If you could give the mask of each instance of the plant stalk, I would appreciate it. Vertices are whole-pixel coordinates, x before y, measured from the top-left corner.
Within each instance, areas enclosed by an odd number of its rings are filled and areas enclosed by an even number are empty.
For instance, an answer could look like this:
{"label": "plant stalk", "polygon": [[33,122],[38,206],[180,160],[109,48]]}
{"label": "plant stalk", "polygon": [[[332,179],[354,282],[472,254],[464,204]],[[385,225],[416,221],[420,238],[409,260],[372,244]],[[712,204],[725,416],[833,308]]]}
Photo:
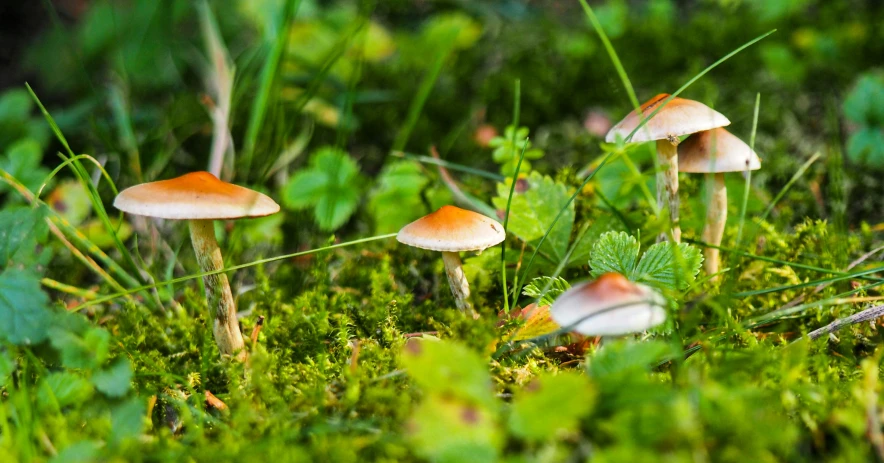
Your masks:
{"label": "plant stalk", "polygon": [[462,262],[458,252],[447,252],[443,251],[442,256],[445,269],[450,288],[455,299],[457,307],[463,312],[472,312],[472,306],[469,301],[470,295],[470,288],[462,267]]}
{"label": "plant stalk", "polygon": [[[727,192],[723,173],[716,173],[707,175],[707,183],[711,189],[711,196],[709,204],[707,208],[707,218],[705,227],[703,233],[703,241],[716,247],[707,247],[704,252],[705,256],[705,260],[704,264],[707,275],[713,275],[718,273],[720,262],[720,252],[719,247],[722,241],[725,226],[727,218]],[[716,276],[710,280],[715,282],[720,277]]]}
{"label": "plant stalk", "polygon": [[[677,148],[678,140],[674,138],[674,142],[667,139],[657,140],[657,154],[659,162],[660,170],[657,174],[657,201],[659,210],[664,210],[664,205],[668,203],[672,238],[676,243],[680,243],[681,237],[681,232],[679,220],[678,177],[678,165]],[[665,240],[665,235],[662,235],[657,241]]]}
{"label": "plant stalk", "polygon": [[[213,313],[213,333],[220,352],[222,356],[233,356],[238,360],[245,360],[247,354],[244,348],[244,342],[237,319],[235,304],[226,274],[221,273],[202,276],[209,308]],[[215,237],[213,220],[190,220],[189,225],[193,247],[202,271],[207,272],[216,271],[224,268],[220,249]]]}

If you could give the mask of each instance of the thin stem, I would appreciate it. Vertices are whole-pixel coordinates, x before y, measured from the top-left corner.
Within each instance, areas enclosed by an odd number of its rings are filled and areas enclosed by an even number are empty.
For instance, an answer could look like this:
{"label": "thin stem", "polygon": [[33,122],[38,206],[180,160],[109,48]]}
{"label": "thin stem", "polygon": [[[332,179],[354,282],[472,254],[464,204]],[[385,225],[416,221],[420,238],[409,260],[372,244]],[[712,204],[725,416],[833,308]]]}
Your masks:
{"label": "thin stem", "polygon": [[[703,240],[715,246],[716,247],[707,247],[704,252],[706,258],[704,264],[707,275],[714,275],[719,272],[720,260],[720,251],[718,247],[721,243],[727,218],[727,192],[723,173],[716,173],[714,174],[709,174],[708,184],[711,189],[711,196],[707,211],[707,219],[703,234]],[[710,281],[716,281],[719,276],[714,276]]]}
{"label": "thin stem", "polygon": [[[657,203],[660,210],[664,210],[664,205],[668,204],[671,231],[674,242],[679,243],[681,239],[681,231],[679,222],[678,173],[678,164],[677,145],[666,139],[656,141],[657,150],[657,154],[660,166],[660,170],[657,174]],[[666,238],[664,234],[657,240],[660,241]]]}
{"label": "thin stem", "polygon": [[458,252],[442,252],[442,256],[448,282],[458,308],[463,312],[471,311],[472,307],[469,301],[470,295],[470,288],[462,267],[462,263]]}
{"label": "thin stem", "polygon": [[[244,360],[246,355],[243,338],[238,323],[235,304],[226,274],[222,273],[207,275],[203,277],[207,301],[210,309],[213,313],[213,332],[216,343],[222,356],[229,355],[235,355],[237,360]],[[192,242],[200,267],[205,272],[223,269],[223,262],[220,249],[215,238],[213,220],[190,220],[189,225]]]}

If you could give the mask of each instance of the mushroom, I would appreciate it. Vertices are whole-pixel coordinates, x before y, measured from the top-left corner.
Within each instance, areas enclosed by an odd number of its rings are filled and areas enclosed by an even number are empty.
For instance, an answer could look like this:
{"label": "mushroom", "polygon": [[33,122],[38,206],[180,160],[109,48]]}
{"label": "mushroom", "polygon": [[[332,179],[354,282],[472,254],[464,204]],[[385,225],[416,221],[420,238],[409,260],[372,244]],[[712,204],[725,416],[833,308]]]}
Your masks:
{"label": "mushroom", "polygon": [[[204,273],[223,269],[221,252],[215,237],[213,220],[268,216],[279,211],[279,205],[266,195],[249,189],[221,181],[209,172],[195,172],[172,179],[141,184],[125,189],[114,199],[114,205],[117,209],[132,214],[165,219],[188,220],[192,243],[199,265]],[[214,311],[213,331],[215,340],[222,355],[234,355],[240,360],[245,358],[244,343],[236,315],[236,308],[227,277],[224,273],[203,276],[209,309]]]}
{"label": "mushroom", "polygon": [[561,326],[570,328],[581,334],[591,336],[615,336],[644,331],[661,323],[666,320],[665,301],[656,291],[645,285],[631,282],[624,276],[618,273],[609,272],[600,276],[595,280],[577,284],[560,295],[551,306],[550,311],[553,320]]}
{"label": "mushroom", "polygon": [[[677,147],[681,136],[728,125],[730,121],[724,116],[700,102],[676,97],[669,102],[634,135],[630,142],[640,142],[655,141],[660,170],[657,174],[657,207],[662,210],[668,201],[671,229],[675,242],[680,242],[681,231],[679,223],[678,176],[678,166]],[[641,120],[651,114],[670,94],[659,94],[640,106],[640,114],[634,110],[612,128],[606,135],[606,141],[610,143],[615,141],[617,136],[625,138],[637,127]]]}
{"label": "mushroom", "polygon": [[707,173],[711,189],[711,200],[707,208],[707,217],[702,239],[707,243],[716,246],[705,248],[705,268],[708,275],[717,274],[719,267],[719,249],[722,239],[727,217],[727,193],[723,173],[756,170],[760,168],[760,159],[748,145],[725,129],[718,128],[712,130],[700,132],[691,136],[678,147],[679,171],[689,173]]}
{"label": "mushroom", "polygon": [[478,213],[447,205],[403,227],[397,235],[397,240],[404,244],[419,248],[442,252],[442,257],[450,287],[458,308],[462,311],[471,310],[469,284],[463,271],[459,251],[480,251],[500,243],[506,238],[503,226],[497,221]]}

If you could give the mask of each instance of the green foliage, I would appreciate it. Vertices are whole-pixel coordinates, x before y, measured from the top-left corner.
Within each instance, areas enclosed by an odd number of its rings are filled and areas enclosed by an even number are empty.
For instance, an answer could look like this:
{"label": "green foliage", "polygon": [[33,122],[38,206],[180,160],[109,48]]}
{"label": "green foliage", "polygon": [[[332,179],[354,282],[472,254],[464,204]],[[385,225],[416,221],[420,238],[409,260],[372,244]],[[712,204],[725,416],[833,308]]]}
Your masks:
{"label": "green foliage", "polygon": [[400,161],[387,164],[377,180],[377,185],[370,195],[368,208],[374,219],[376,232],[380,234],[396,232],[404,225],[420,217],[426,213],[426,209],[421,198],[421,194],[429,181],[423,173],[419,164],[412,161]]}
{"label": "green foliage", "polygon": [[29,272],[12,268],[6,268],[0,275],[0,319],[5,321],[0,328],[0,340],[16,344],[34,344],[42,342],[46,338],[54,316],[49,308],[49,298],[41,289],[39,279]]}
{"label": "green foliage", "polygon": [[129,389],[132,376],[132,371],[128,361],[125,359],[121,359],[111,366],[103,370],[97,371],[92,378],[92,382],[98,390],[109,397],[116,398],[124,396]]}
{"label": "green foliage", "polygon": [[492,154],[492,158],[496,163],[501,165],[500,170],[501,174],[510,178],[512,177],[523,151],[524,151],[524,158],[520,167],[520,173],[527,173],[531,171],[531,165],[530,160],[536,160],[542,158],[544,154],[542,150],[536,148],[532,148],[532,144],[528,138],[529,130],[527,127],[521,127],[516,131],[512,125],[506,127],[504,134],[493,138],[489,141],[488,146],[494,148]]}
{"label": "green foliage", "polygon": [[847,151],[850,158],[855,161],[878,167],[884,166],[884,75],[880,72],[871,72],[860,76],[853,88],[844,101],[843,106],[844,113],[850,121],[858,125],[858,129],[851,134],[847,142]]}
{"label": "green foliage", "polygon": [[48,257],[48,252],[41,252],[37,246],[43,243],[48,233],[48,229],[45,221],[46,211],[44,207],[30,208],[23,207],[0,209],[0,263],[4,267],[16,265],[22,268],[36,270],[38,265]]}
{"label": "green foliage", "polygon": [[554,438],[560,434],[573,432],[577,429],[579,420],[588,414],[593,407],[595,399],[595,393],[587,377],[580,373],[567,372],[556,375],[543,374],[534,379],[530,384],[517,393],[513,401],[508,426],[514,434],[530,441],[542,441]]}
{"label": "green foliage", "polygon": [[[526,179],[520,179],[512,198],[508,227],[508,231],[532,245],[536,245],[552,225],[559,211],[564,208],[566,210],[555,224],[541,249],[556,262],[562,261],[566,253],[575,216],[573,202],[565,208],[569,195],[565,185],[556,182],[548,176],[544,176],[537,172],[532,172]],[[499,209],[505,209],[511,185],[504,183],[497,183],[497,196],[492,199],[494,206]]]}
{"label": "green foliage", "polygon": [[[25,138],[8,145],[0,145],[4,147],[5,151],[0,159],[0,169],[10,174],[32,192],[36,192],[50,172],[41,166],[41,162],[43,155],[41,145],[33,139]],[[0,182],[0,194],[11,190],[5,182]]]}
{"label": "green foliage", "polygon": [[[554,277],[542,276],[533,279],[523,287],[522,292],[525,295],[534,298],[539,298],[538,305],[542,306],[549,305],[561,294],[570,288],[570,284],[564,279],[560,277]],[[545,293],[542,291],[549,286]]]}
{"label": "green foliage", "polygon": [[660,288],[684,290],[693,282],[702,265],[703,257],[698,249],[686,243],[681,243],[675,246],[667,242],[655,243],[639,258],[640,245],[634,237],[623,232],[607,232],[594,245],[589,264],[592,276],[596,278],[605,273],[612,272],[620,273],[637,282],[644,283]]}
{"label": "green foliage", "polygon": [[484,406],[493,405],[493,397],[491,387],[491,378],[483,360],[465,346],[448,342],[411,340],[404,348],[401,360],[403,365],[414,378],[418,386],[434,394],[455,396],[467,401]]}
{"label": "green foliage", "polygon": [[359,173],[358,166],[345,152],[331,147],[325,147],[316,152],[311,158],[309,167],[293,176],[286,186],[284,192],[284,204],[293,209],[303,209],[313,206],[314,218],[321,230],[332,231],[343,225],[355,211],[360,199]]}

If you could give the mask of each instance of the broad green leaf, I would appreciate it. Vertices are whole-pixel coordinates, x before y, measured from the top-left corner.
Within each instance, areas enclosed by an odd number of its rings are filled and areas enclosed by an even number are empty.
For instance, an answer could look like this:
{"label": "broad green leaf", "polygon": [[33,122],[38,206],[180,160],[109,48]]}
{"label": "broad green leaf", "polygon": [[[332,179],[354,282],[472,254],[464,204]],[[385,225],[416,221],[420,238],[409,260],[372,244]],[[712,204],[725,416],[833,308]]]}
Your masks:
{"label": "broad green leaf", "polygon": [[64,366],[75,369],[91,369],[100,367],[108,358],[110,345],[110,334],[107,330],[96,327],[89,327],[80,334],[73,330],[55,326],[51,331],[50,342],[55,349],[59,351]]}
{"label": "broad green leaf", "polygon": [[[33,271],[39,258],[37,245],[45,239],[48,233],[48,228],[45,220],[46,210],[42,206],[37,208],[27,207],[8,208],[0,211],[0,267],[21,266]],[[43,253],[48,255],[48,250]]]}
{"label": "broad green leaf", "polygon": [[605,273],[612,272],[620,273],[628,277],[632,275],[639,255],[640,245],[636,238],[624,232],[609,232],[603,234],[594,245],[590,258],[591,275],[596,278]]}
{"label": "broad green leaf", "polygon": [[[42,148],[36,140],[25,138],[5,147],[5,152],[0,157],[0,169],[4,170],[21,183],[31,192],[37,191],[47,175],[49,171],[41,166],[43,155]],[[4,182],[0,182],[0,193],[8,192],[10,187]],[[13,197],[19,198],[17,192]]]}
{"label": "broad green leaf", "polygon": [[284,191],[284,204],[293,209],[302,209],[313,206],[315,219],[320,228],[325,231],[332,231],[343,225],[356,209],[360,198],[361,191],[357,164],[344,152],[333,148],[327,147],[319,150],[311,159],[309,167],[292,177]]}
{"label": "broad green leaf", "polygon": [[19,345],[37,344],[46,339],[54,315],[49,308],[49,298],[42,290],[38,277],[25,271],[12,268],[8,268],[0,274],[0,321],[0,341],[4,340]]}
{"label": "broad green leaf", "polygon": [[701,267],[703,261],[703,257],[699,249],[686,243],[677,244],[678,254],[678,260],[676,256],[675,249],[671,243],[662,242],[651,246],[642,256],[631,277],[633,281],[644,283],[663,288],[683,290],[693,282]]}
{"label": "broad green leaf", "polygon": [[551,439],[564,432],[573,432],[577,427],[580,419],[591,411],[595,401],[595,392],[585,374],[570,372],[564,372],[557,375],[546,373],[542,374],[515,394],[508,423],[510,430],[515,434],[526,439],[536,441]]}
{"label": "broad green leaf", "polygon": [[126,439],[137,437],[143,430],[145,426],[146,406],[139,397],[134,397],[113,408],[111,412],[112,438],[116,443]]}
{"label": "broad green leaf", "polygon": [[879,125],[880,132],[880,124],[884,124],[884,73],[876,72],[870,72],[860,76],[856,83],[844,101],[843,106],[845,116],[853,122],[860,125],[871,126]]}
{"label": "broad green leaf", "polygon": [[60,408],[66,406],[84,402],[93,394],[93,386],[84,378],[80,375],[72,372],[57,372],[47,375],[41,384],[41,392],[38,397],[38,403],[42,409],[54,409],[56,405]]}
{"label": "broad green leaf", "polygon": [[452,342],[412,339],[404,347],[400,361],[418,386],[430,393],[450,395],[492,408],[495,402],[492,392],[492,383],[487,364],[480,356],[463,345]]}
{"label": "broad green leaf", "polygon": [[455,48],[462,49],[467,49],[473,46],[482,35],[482,25],[464,13],[457,12],[451,13],[438,14],[434,16],[424,25],[422,33],[425,43],[429,45],[433,45],[437,46],[453,38],[452,44]]}
{"label": "broad green leaf", "polygon": [[[533,171],[526,179],[520,179],[512,199],[508,227],[508,231],[513,233],[521,239],[535,245],[551,226],[556,216],[570,198],[565,185],[554,182],[549,176],[543,176]],[[567,207],[548,236],[541,250],[559,262],[566,254],[575,216],[573,201]],[[498,196],[492,199],[496,209],[505,210],[510,189],[509,179],[506,183],[499,183],[497,187]]]}
{"label": "broad green leaf", "polygon": [[569,259],[569,265],[586,265],[592,253],[592,248],[600,239],[603,234],[612,231],[621,231],[625,229],[624,224],[612,214],[605,214],[597,217],[583,235],[574,238],[580,240],[572,245],[574,248]]}
{"label": "broad green leaf", "polygon": [[420,165],[413,161],[398,161],[389,164],[385,167],[377,181],[377,186],[371,194],[368,207],[375,221],[376,232],[380,234],[398,231],[404,225],[422,216],[427,212],[421,197],[421,192],[429,181],[422,171]]}
{"label": "broad green leaf", "polygon": [[661,341],[654,340],[645,342],[625,341],[616,341],[605,344],[603,348],[599,350],[597,354],[588,359],[588,372],[590,377],[601,378],[639,372],[647,372],[658,362],[671,358],[674,354],[670,345]]}
{"label": "broad green leaf", "polygon": [[92,377],[92,382],[98,390],[109,397],[116,398],[122,397],[129,389],[133,374],[130,364],[125,358],[119,360],[108,368],[97,372]]}
{"label": "broad green leaf", "polygon": [[83,440],[71,444],[63,449],[55,456],[50,461],[50,463],[90,463],[98,460],[100,450],[105,446],[104,442],[92,440]]}
{"label": "broad green leaf", "polygon": [[496,425],[494,415],[486,409],[451,396],[442,396],[435,393],[427,396],[413,412],[411,418],[407,423],[408,437],[417,454],[431,461],[438,462],[493,462],[497,460],[502,442],[502,436]]}
{"label": "broad green leaf", "polygon": [[866,127],[850,135],[847,145],[848,156],[856,163],[862,163],[878,167],[884,166],[884,130],[880,127]]}

